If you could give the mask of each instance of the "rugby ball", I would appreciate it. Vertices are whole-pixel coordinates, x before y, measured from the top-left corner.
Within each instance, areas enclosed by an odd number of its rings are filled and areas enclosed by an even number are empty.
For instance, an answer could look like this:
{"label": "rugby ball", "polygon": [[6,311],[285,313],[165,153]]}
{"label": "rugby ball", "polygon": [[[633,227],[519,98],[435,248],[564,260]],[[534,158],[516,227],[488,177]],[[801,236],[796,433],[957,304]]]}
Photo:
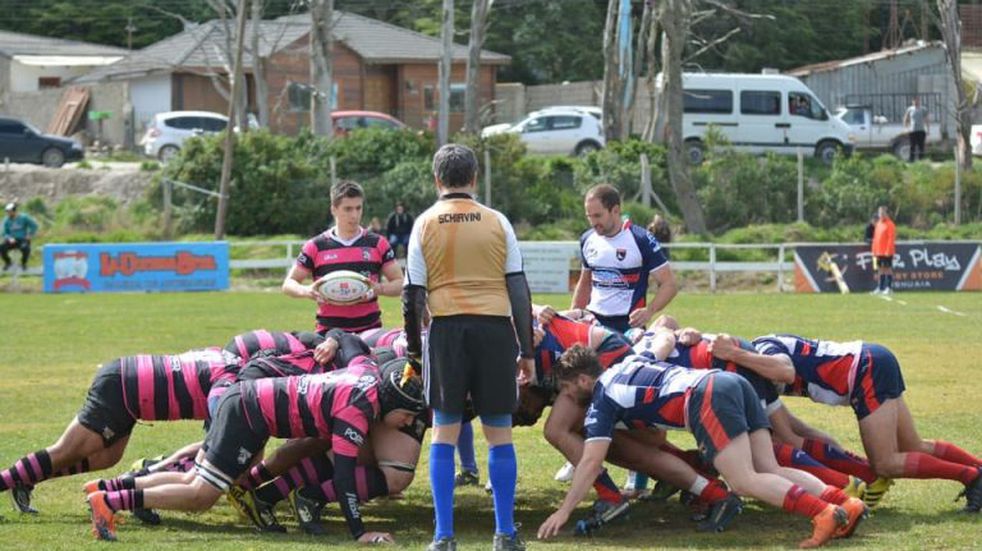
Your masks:
{"label": "rugby ball", "polygon": [[338,304],[349,304],[361,301],[372,289],[370,280],[364,276],[356,272],[348,270],[340,270],[329,273],[318,280],[314,285],[314,289],[328,302]]}

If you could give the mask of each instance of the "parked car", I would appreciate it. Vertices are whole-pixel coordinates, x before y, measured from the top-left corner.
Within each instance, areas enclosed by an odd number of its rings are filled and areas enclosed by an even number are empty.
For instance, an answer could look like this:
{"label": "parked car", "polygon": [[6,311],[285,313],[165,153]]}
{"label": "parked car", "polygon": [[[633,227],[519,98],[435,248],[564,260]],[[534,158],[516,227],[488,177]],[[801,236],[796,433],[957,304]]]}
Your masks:
{"label": "parked car", "polygon": [[575,111],[589,114],[598,120],[602,120],[603,113],[602,108],[594,106],[559,105],[555,106],[548,106],[534,111],[529,115],[538,114],[546,114],[556,112],[560,112]]}
{"label": "parked car", "polygon": [[46,166],[55,168],[60,167],[67,161],[76,161],[84,158],[84,151],[81,144],[72,139],[46,134],[28,123],[17,119],[2,117],[0,121],[0,162],[8,158],[10,162],[42,164]]}
{"label": "parked car", "polygon": [[[910,150],[909,131],[903,127],[902,122],[892,123],[883,115],[874,115],[870,106],[847,106],[838,108],[834,116],[843,121],[849,128],[856,149],[887,150],[902,160],[908,160]],[[941,133],[940,124],[929,124],[925,142],[927,146],[941,141]]]}
{"label": "parked car", "polygon": [[503,133],[517,133],[530,153],[551,154],[583,155],[602,148],[606,144],[601,122],[591,114],[578,110],[550,110],[534,112],[523,120],[513,125],[493,125],[482,130],[482,137]]}
{"label": "parked car", "polygon": [[[853,146],[849,138],[849,128],[839,119],[832,117],[811,90],[798,79],[787,75],[721,73],[683,73],[683,138],[689,163],[698,164],[704,159],[705,133],[709,127],[716,127],[735,149],[751,153],[775,152],[781,154],[795,154],[799,148],[804,148],[806,154],[830,164],[839,150],[849,155]],[[660,74],[656,86],[662,86]]]}
{"label": "parked car", "polygon": [[982,125],[972,125],[971,129],[970,142],[973,156],[982,156]]}
{"label": "parked car", "polygon": [[331,115],[335,134],[339,136],[347,135],[350,131],[361,128],[380,128],[396,130],[406,128],[405,124],[399,120],[387,114],[373,111],[356,111],[334,111]]}
{"label": "parked car", "polygon": [[217,113],[202,111],[173,111],[156,114],[152,119],[140,143],[143,147],[146,155],[157,158],[162,162],[166,163],[177,155],[183,145],[184,141],[191,137],[217,133],[224,131],[228,125],[228,118],[224,115]]}

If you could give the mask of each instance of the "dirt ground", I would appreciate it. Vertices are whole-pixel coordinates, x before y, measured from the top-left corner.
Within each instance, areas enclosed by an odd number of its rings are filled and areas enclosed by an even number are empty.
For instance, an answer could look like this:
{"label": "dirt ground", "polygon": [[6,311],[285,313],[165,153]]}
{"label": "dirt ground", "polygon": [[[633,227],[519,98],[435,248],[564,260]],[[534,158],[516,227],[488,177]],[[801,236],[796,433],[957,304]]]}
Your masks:
{"label": "dirt ground", "polygon": [[95,162],[92,169],[79,169],[70,165],[57,169],[53,169],[31,165],[12,164],[7,167],[0,163],[0,199],[4,202],[14,200],[23,202],[35,197],[41,197],[49,207],[68,197],[92,195],[113,197],[121,203],[126,204],[141,198],[151,181],[153,173],[139,170],[139,165],[134,163],[103,163]]}

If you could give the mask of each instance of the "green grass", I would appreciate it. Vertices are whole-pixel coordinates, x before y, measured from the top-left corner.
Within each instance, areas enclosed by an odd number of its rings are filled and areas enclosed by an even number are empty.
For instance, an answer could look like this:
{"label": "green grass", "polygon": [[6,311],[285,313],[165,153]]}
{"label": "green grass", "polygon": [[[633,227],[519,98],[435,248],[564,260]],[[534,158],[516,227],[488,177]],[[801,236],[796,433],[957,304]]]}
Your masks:
{"label": "green grass", "polygon": [[[0,294],[2,349],[0,357],[0,465],[7,466],[26,453],[47,446],[57,438],[82,403],[96,364],[115,357],[142,352],[175,352],[208,345],[222,345],[233,335],[252,328],[292,329],[312,326],[312,304],[271,293],[236,293],[93,295]],[[982,452],[982,416],[977,403],[982,312],[982,294],[900,294],[905,305],[864,295],[693,295],[679,296],[670,308],[685,324],[750,337],[767,332],[783,331],[833,339],[863,339],[888,345],[900,358],[908,388],[906,397],[923,436],[954,441],[976,453]],[[530,543],[538,549],[707,548],[791,548],[811,530],[807,521],[752,503],[727,534],[697,534],[683,507],[674,503],[636,505],[630,520],[586,541],[565,537],[548,544]],[[982,517],[959,515],[952,500],[961,487],[954,482],[904,480],[895,485],[877,511],[852,540],[834,542],[832,549],[967,549],[982,547]],[[295,533],[292,519],[284,519],[292,533],[282,536],[260,536],[249,530],[223,501],[210,511],[199,515],[165,512],[163,526],[150,529],[131,519],[118,530],[122,545],[134,549],[200,549],[227,550],[312,548],[321,541]],[[0,549],[97,549],[108,544],[92,541],[80,490],[84,476],[44,482],[34,493],[41,516],[23,517],[3,506],[6,522],[0,526]],[[566,489],[551,478],[563,461],[543,440],[540,427],[515,431],[520,464],[517,517],[528,537],[560,501]],[[392,531],[402,547],[421,549],[431,535],[432,516],[424,446],[417,479],[402,501],[383,501],[366,506],[369,529]],[[121,473],[135,458],[167,452],[201,437],[198,423],[157,423],[137,427],[122,463],[105,474]],[[489,498],[478,488],[457,492],[457,526],[463,549],[487,549],[494,518]],[[855,421],[849,408],[827,408],[796,398],[785,401],[803,419],[829,430],[851,449],[860,449]],[[330,543],[354,549],[337,508],[329,508]],[[393,299],[383,301],[388,327],[398,324],[399,308]],[[541,296],[536,299],[560,306],[568,304],[567,296]],[[673,442],[691,447],[691,436],[674,432]],[[960,317],[937,310],[938,304],[966,314]],[[478,458],[483,462],[483,445],[478,443]]]}

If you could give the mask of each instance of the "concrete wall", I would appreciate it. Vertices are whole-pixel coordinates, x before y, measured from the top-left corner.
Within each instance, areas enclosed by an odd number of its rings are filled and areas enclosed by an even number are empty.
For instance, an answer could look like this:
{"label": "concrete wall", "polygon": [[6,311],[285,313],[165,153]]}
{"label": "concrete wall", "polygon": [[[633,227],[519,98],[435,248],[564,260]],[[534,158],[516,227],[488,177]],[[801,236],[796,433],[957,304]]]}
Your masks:
{"label": "concrete wall", "polygon": [[[600,106],[602,102],[602,80],[527,86],[517,83],[500,83],[495,85],[494,93],[496,102],[494,114],[496,123],[514,123],[523,119],[527,113],[550,106],[565,105]],[[633,114],[630,124],[630,132],[640,134],[643,129],[649,113],[647,86],[642,79],[637,84]]]}
{"label": "concrete wall", "polygon": [[30,92],[9,92],[5,97],[2,111],[7,115],[27,121],[41,130],[45,131],[57,112],[58,105],[64,90],[59,88]]}
{"label": "concrete wall", "polygon": [[14,92],[31,92],[39,90],[39,77],[55,77],[60,78],[62,82],[89,72],[98,67],[94,65],[80,66],[43,66],[25,65],[13,59],[10,64],[10,90]]}
{"label": "concrete wall", "polygon": [[[87,111],[111,111],[111,118],[102,122],[102,143],[113,145],[123,144],[126,130],[125,109],[125,82],[109,82],[85,87],[90,90],[90,100],[82,124],[87,136],[90,140],[99,138],[99,123],[88,120]],[[27,92],[16,92],[7,94],[0,111],[6,115],[24,120],[44,131],[56,115],[61,98],[66,88],[59,88]]]}

